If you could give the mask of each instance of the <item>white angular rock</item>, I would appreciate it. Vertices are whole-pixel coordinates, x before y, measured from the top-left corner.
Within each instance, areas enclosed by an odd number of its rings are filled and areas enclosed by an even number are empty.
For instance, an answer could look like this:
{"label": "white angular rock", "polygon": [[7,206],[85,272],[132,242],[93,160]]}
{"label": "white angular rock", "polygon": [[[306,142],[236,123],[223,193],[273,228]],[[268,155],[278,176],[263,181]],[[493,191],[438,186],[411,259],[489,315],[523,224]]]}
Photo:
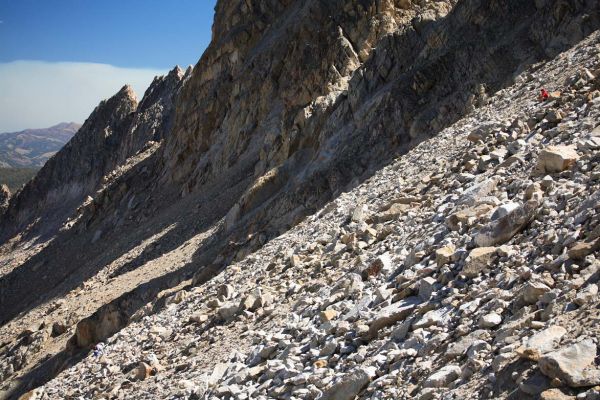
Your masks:
{"label": "white angular rock", "polygon": [[540,173],[540,174],[561,172],[570,168],[576,163],[579,158],[579,155],[573,146],[549,146],[540,152],[536,166],[536,171]]}
{"label": "white angular rock", "polygon": [[376,374],[375,368],[371,367],[367,367],[365,368],[358,368],[342,376],[328,389],[324,391],[322,399],[325,400],[351,400],[355,398],[366,385],[368,385],[371,380]]}
{"label": "white angular rock", "polygon": [[430,388],[441,388],[448,387],[449,384],[459,378],[461,374],[461,368],[456,365],[446,365],[428,377],[423,383],[423,387]]}
{"label": "white angular rock", "polygon": [[488,313],[490,314],[483,315],[479,320],[479,326],[483,328],[492,328],[497,326],[501,324],[502,320],[502,318],[499,314],[495,313]]}
{"label": "white angular rock", "polygon": [[567,330],[561,326],[553,325],[535,334],[527,340],[522,351],[523,356],[537,361],[542,354],[552,351],[556,346],[560,340],[567,332]]}
{"label": "white angular rock", "polygon": [[463,274],[468,277],[474,277],[478,276],[480,272],[487,268],[491,266],[494,259],[496,255],[496,247],[480,247],[472,250],[465,261],[465,264],[462,270]]}
{"label": "white angular rock", "polygon": [[421,301],[418,297],[410,297],[390,305],[380,310],[370,322],[368,334],[369,337],[375,337],[382,328],[395,324],[395,323],[403,320],[408,317]]}

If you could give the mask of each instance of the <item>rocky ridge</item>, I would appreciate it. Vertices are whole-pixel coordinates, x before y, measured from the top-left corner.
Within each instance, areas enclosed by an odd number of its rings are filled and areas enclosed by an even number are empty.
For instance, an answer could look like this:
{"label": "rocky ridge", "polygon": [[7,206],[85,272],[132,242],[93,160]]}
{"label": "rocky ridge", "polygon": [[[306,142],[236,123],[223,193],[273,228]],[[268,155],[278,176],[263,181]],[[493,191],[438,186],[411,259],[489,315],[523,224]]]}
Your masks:
{"label": "rocky ridge", "polygon": [[[103,179],[128,159],[147,146],[149,141],[160,141],[169,130],[174,109],[173,101],[184,82],[187,75],[177,66],[167,76],[155,78],[139,105],[136,96],[131,87],[125,86],[111,98],[100,103],[73,138],[54,156],[44,166],[32,181],[27,184],[12,200],[7,211],[0,217],[0,241],[7,241],[17,234],[27,237],[42,234],[53,235],[84,202],[87,196],[93,195],[101,186]],[[35,219],[43,219],[43,224],[34,224]]]}
{"label": "rocky ridge", "polygon": [[[499,92],[483,107],[417,147],[282,236],[269,242],[261,250],[230,266],[211,281],[200,285],[162,294],[163,310],[153,314],[153,302],[134,315],[132,324],[109,339],[102,348],[37,391],[39,398],[265,398],[290,399],[488,398],[597,399],[600,395],[600,366],[597,361],[598,341],[598,208],[600,88],[600,36],[596,33],[590,39],[546,65],[518,76],[515,85]],[[551,100],[539,101],[537,88],[552,88]],[[77,326],[76,337],[86,336]]]}
{"label": "rocky ridge", "polygon": [[[47,397],[78,396],[85,390],[72,371],[95,382],[86,370],[111,378],[89,387],[97,396],[169,396],[182,370],[190,380],[182,383],[190,393],[174,395],[290,397],[289,376],[314,362],[324,380],[301,382],[298,397],[360,392],[381,373],[374,370],[373,349],[396,322],[403,326],[384,351],[404,350],[402,369],[417,371],[402,382],[413,382],[392,396],[436,396],[435,389],[461,377],[456,394],[472,394],[485,386],[478,371],[490,371],[474,366],[471,380],[461,361],[437,372],[440,361],[432,352],[430,369],[413,361],[431,353],[417,346],[437,335],[442,347],[462,335],[452,303],[479,299],[488,284],[501,284],[481,273],[504,262],[531,265],[538,253],[512,261],[502,244],[535,224],[549,180],[539,182],[540,187],[514,183],[510,175],[535,183],[527,169],[536,160],[536,176],[557,175],[557,170],[579,171],[582,149],[561,147],[562,132],[551,127],[582,107],[578,89],[590,96],[592,113],[596,73],[594,38],[576,51],[555,59],[546,69],[538,62],[552,59],[600,27],[598,7],[592,2],[537,1],[538,2],[412,1],[260,1],[218,2],[212,44],[192,72],[168,74],[186,84],[167,85],[165,106],[151,107],[151,101],[132,106],[114,119],[114,151],[87,150],[98,157],[88,175],[77,175],[62,181],[40,178],[12,200],[1,224],[0,328],[1,397],[15,396],[43,384],[65,369],[74,385],[52,381],[43,390]],[[314,353],[324,342],[310,343],[309,358],[294,353],[284,372],[268,350],[255,366],[248,345],[264,338],[232,335],[249,314],[278,307],[314,329],[316,311],[334,322],[366,290],[364,302],[338,333],[325,326],[328,346],[317,358]],[[198,368],[165,369],[160,360],[181,360],[173,351],[173,331],[154,331],[165,344],[140,361],[140,349],[129,339],[131,330],[141,329],[139,323],[121,330],[147,313],[145,320],[180,326],[185,338],[197,343],[196,333],[212,328],[220,345],[199,347]],[[248,272],[267,268],[284,287],[292,277],[304,288],[304,268],[314,268],[306,316],[261,291],[250,293]],[[384,195],[378,200],[359,191],[343,194],[364,181],[373,193],[378,179],[395,176],[411,183],[397,203]],[[322,239],[312,250],[299,245],[315,239],[301,233],[312,228],[306,223],[285,233],[308,215],[328,216],[333,225],[314,226],[339,246],[332,249]],[[71,204],[57,204],[62,214],[48,221],[48,202],[35,202],[75,181],[82,182]],[[569,385],[585,381],[587,374],[565,375],[561,365],[566,354],[578,353],[580,348],[557,353],[543,362],[545,373]],[[538,116],[550,102],[537,103],[538,85],[573,90],[572,97],[550,93],[552,100],[565,107]],[[95,344],[112,336],[105,354],[123,344],[122,354],[98,363],[96,358],[77,364]],[[491,330],[513,315],[500,306],[476,317],[478,328]],[[89,158],[66,157],[40,175],[48,178],[60,170],[78,171],[79,162]],[[540,293],[557,285],[533,280],[523,296],[527,306]],[[261,367],[258,377],[230,379],[239,366]],[[538,155],[536,146],[546,142],[531,132],[532,127],[558,137]],[[313,333],[283,332],[284,338],[306,349],[305,339]],[[228,361],[218,369],[206,392],[198,387],[217,361]],[[264,332],[281,332],[283,320],[266,318]],[[185,306],[205,310],[188,326]],[[467,151],[458,139],[468,130],[476,145]],[[298,247],[296,255],[268,247],[282,239],[286,248]],[[304,262],[310,252],[326,253],[323,263]],[[468,113],[476,112],[433,140],[427,140]],[[397,157],[407,173],[383,167]],[[402,344],[404,330],[424,335]],[[164,316],[181,308],[184,319],[178,322]],[[106,381],[119,382],[114,395],[106,395]],[[221,275],[240,284],[219,289]],[[128,375],[133,368],[140,377],[157,376],[141,383]],[[455,199],[472,181],[484,182],[464,193],[464,198]],[[91,126],[94,133],[107,126],[106,118]],[[353,347],[372,358],[354,360]],[[576,303],[595,296],[592,285]],[[504,397],[502,384],[485,388]],[[505,168],[500,176],[485,182],[480,179]],[[350,288],[330,288],[350,277]],[[331,198],[349,202],[323,208]],[[594,238],[580,246],[594,253]],[[445,165],[440,153],[456,151]],[[585,130],[595,124],[574,119]],[[530,116],[513,107],[519,100]],[[244,354],[232,356],[231,342]],[[272,347],[273,338],[265,336],[263,345]],[[148,115],[140,115],[141,104],[147,104]],[[288,298],[298,300],[301,293],[289,292]],[[431,266],[433,249],[439,271]],[[35,278],[38,290],[32,291],[29,283]],[[199,291],[181,290],[192,283]]]}

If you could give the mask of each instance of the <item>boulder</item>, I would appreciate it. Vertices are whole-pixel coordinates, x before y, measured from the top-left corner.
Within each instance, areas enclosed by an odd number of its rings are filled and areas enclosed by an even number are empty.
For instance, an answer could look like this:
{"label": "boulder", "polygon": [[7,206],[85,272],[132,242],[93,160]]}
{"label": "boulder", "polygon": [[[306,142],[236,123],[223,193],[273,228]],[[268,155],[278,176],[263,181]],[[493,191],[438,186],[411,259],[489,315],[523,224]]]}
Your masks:
{"label": "boulder", "polygon": [[502,317],[498,314],[494,312],[490,313],[482,316],[479,320],[479,326],[482,328],[492,328],[497,326],[501,324],[502,320]]}
{"label": "boulder", "polygon": [[418,297],[409,297],[383,308],[378,312],[369,325],[368,337],[371,338],[377,336],[378,332],[385,327],[390,326],[398,322],[403,320],[410,315],[421,301]]}
{"label": "boulder", "polygon": [[578,154],[573,146],[548,146],[540,152],[536,166],[536,171],[541,174],[546,173],[555,173],[564,171],[571,168],[576,163],[579,158]]}
{"label": "boulder", "polygon": [[441,388],[448,387],[449,384],[459,378],[461,374],[461,368],[456,365],[447,365],[428,377],[423,383],[423,387],[430,388]]}
{"label": "boulder", "polygon": [[458,202],[459,205],[463,205],[472,206],[476,204],[478,200],[491,194],[496,188],[500,179],[493,177],[476,184],[465,190]]}
{"label": "boulder", "polygon": [[227,320],[231,319],[237,315],[241,310],[239,306],[232,303],[228,303],[218,309],[218,314],[223,320]]}
{"label": "boulder", "polygon": [[366,367],[368,368],[360,367],[344,375],[337,380],[323,393],[322,400],[352,400],[360,393],[363,388],[369,384],[372,378],[376,376],[376,371],[374,367]]}
{"label": "boulder", "polygon": [[539,367],[542,373],[551,378],[557,378],[565,382],[572,387],[588,387],[595,386],[600,384],[600,370],[591,367],[596,357],[596,344],[589,338],[564,347],[556,351],[543,355],[539,361]]}
{"label": "boulder", "polygon": [[584,241],[575,243],[568,251],[568,255],[571,259],[578,260],[583,260],[587,256],[592,253],[600,250],[600,238],[596,238],[595,240],[591,241]]}
{"label": "boulder", "polygon": [[320,321],[324,323],[330,321],[334,319],[338,316],[338,312],[334,310],[330,309],[323,311],[320,314]]}
{"label": "boulder", "polygon": [[489,339],[489,332],[480,328],[479,330],[474,331],[467,335],[462,337],[449,346],[444,355],[444,359],[451,360],[457,357],[464,355],[469,348],[476,342],[480,340],[484,340]]}
{"label": "boulder", "polygon": [[493,247],[479,247],[481,248],[476,248],[471,251],[465,261],[465,264],[461,272],[467,277],[472,278],[478,276],[480,272],[484,270],[485,268],[490,267],[495,257],[497,248]]}
{"label": "boulder", "polygon": [[422,279],[421,279],[419,283],[419,289],[418,296],[424,301],[426,301],[430,299],[435,290],[435,285],[437,281],[433,278],[431,277],[427,277]]}
{"label": "boulder", "polygon": [[547,285],[541,282],[534,280],[528,282],[521,290],[521,294],[523,301],[527,304],[535,304],[543,294],[552,290]]}
{"label": "boulder", "polygon": [[151,366],[144,362],[140,362],[134,372],[135,379],[140,380],[144,380],[148,378],[153,375],[153,370]]}
{"label": "boulder", "polygon": [[535,334],[529,338],[523,347],[519,352],[522,357],[534,360],[538,360],[545,353],[552,351],[560,340],[567,332],[564,327],[554,325],[556,326],[551,326]]}
{"label": "boulder", "polygon": [[595,284],[591,284],[586,286],[583,290],[579,291],[574,301],[577,305],[582,306],[593,301],[593,300],[597,299],[598,293],[598,286]]}
{"label": "boulder", "polygon": [[540,400],[574,400],[577,398],[574,396],[568,395],[564,393],[559,389],[550,389],[546,390],[540,394]]}
{"label": "boulder", "polygon": [[526,227],[535,215],[539,205],[537,201],[531,200],[526,203],[522,206],[516,207],[511,207],[507,214],[492,221],[480,230],[474,238],[476,245],[480,247],[491,246],[495,246],[506,243],[516,234]]}
{"label": "boulder", "polygon": [[448,245],[443,247],[442,247],[435,252],[437,265],[441,267],[442,266],[447,264],[451,262],[456,251],[456,248],[452,245]]}
{"label": "boulder", "polygon": [[490,214],[493,209],[493,206],[486,204],[481,204],[474,207],[470,207],[459,210],[453,213],[447,218],[445,222],[449,229],[456,231],[466,226],[472,226],[476,222]]}

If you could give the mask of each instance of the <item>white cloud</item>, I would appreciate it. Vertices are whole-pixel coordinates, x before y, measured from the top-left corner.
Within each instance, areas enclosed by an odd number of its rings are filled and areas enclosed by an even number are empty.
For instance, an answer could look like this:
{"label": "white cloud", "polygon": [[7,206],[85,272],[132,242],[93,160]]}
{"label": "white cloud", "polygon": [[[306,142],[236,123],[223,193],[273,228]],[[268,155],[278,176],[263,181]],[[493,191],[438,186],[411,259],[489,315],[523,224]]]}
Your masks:
{"label": "white cloud", "polygon": [[155,75],[164,75],[167,71],[115,67],[105,64],[65,62],[17,61],[8,63],[0,63],[0,132],[18,131],[29,128],[45,128],[61,122],[76,122],[83,123],[99,102],[112,96],[125,84],[131,84],[140,100]]}

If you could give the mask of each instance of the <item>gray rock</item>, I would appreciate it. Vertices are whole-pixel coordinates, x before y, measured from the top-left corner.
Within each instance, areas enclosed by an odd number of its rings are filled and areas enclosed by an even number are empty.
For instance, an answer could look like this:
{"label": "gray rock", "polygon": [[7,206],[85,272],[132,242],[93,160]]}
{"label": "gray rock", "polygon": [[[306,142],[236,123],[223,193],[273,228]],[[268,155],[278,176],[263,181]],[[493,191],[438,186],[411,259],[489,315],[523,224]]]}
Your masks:
{"label": "gray rock", "polygon": [[507,214],[491,222],[478,232],[474,239],[476,244],[480,247],[495,246],[506,243],[517,233],[527,226],[534,216],[538,208],[538,202],[533,200],[526,203],[526,204],[511,211]]}
{"label": "gray rock", "polygon": [[551,290],[547,285],[538,281],[530,281],[523,287],[521,291],[521,295],[523,300],[526,304],[535,304],[540,298],[543,295]]}
{"label": "gray rock", "polygon": [[394,324],[405,319],[407,317],[415,310],[416,306],[422,302],[418,297],[410,297],[390,305],[381,309],[371,321],[369,325],[368,337],[372,338],[376,336],[379,331],[383,328]]}
{"label": "gray rock", "polygon": [[523,354],[526,357],[536,360],[543,354],[552,351],[560,340],[567,332],[564,327],[554,325],[556,326],[551,326],[531,336],[524,345]]}
{"label": "gray rock", "polygon": [[435,388],[439,388],[448,387],[449,384],[459,378],[461,374],[461,368],[456,365],[447,365],[428,377],[423,383],[423,387]]}
{"label": "gray rock", "polygon": [[491,266],[492,262],[495,258],[497,249],[494,247],[479,247],[481,248],[476,248],[471,251],[465,261],[465,264],[463,268],[462,273],[464,276],[472,278],[478,276],[484,269]]}
{"label": "gray rock", "polygon": [[375,368],[371,367],[364,368],[358,368],[340,377],[328,390],[324,391],[322,399],[325,400],[350,400],[355,398],[361,391],[364,387],[368,385],[371,380],[375,375]]}
{"label": "gray rock", "polygon": [[499,314],[495,313],[488,313],[490,314],[483,315],[479,320],[479,326],[483,328],[492,328],[499,325],[502,321],[502,318]]}
{"label": "gray rock", "polygon": [[582,290],[578,292],[576,297],[574,301],[577,305],[582,306],[593,301],[598,298],[598,286],[595,284],[590,284]]}
{"label": "gray rock", "polygon": [[469,347],[479,340],[484,340],[489,338],[489,332],[485,330],[476,330],[465,336],[460,338],[451,345],[448,348],[444,354],[444,358],[447,360],[451,360],[457,357],[459,357],[465,354]]}
{"label": "gray rock", "polygon": [[551,378],[557,378],[562,380],[572,387],[586,387],[595,386],[600,384],[600,371],[591,365],[596,357],[597,347],[592,339],[585,339],[580,342],[564,347],[556,351],[544,355],[540,358],[539,363],[540,370],[547,376]]}

